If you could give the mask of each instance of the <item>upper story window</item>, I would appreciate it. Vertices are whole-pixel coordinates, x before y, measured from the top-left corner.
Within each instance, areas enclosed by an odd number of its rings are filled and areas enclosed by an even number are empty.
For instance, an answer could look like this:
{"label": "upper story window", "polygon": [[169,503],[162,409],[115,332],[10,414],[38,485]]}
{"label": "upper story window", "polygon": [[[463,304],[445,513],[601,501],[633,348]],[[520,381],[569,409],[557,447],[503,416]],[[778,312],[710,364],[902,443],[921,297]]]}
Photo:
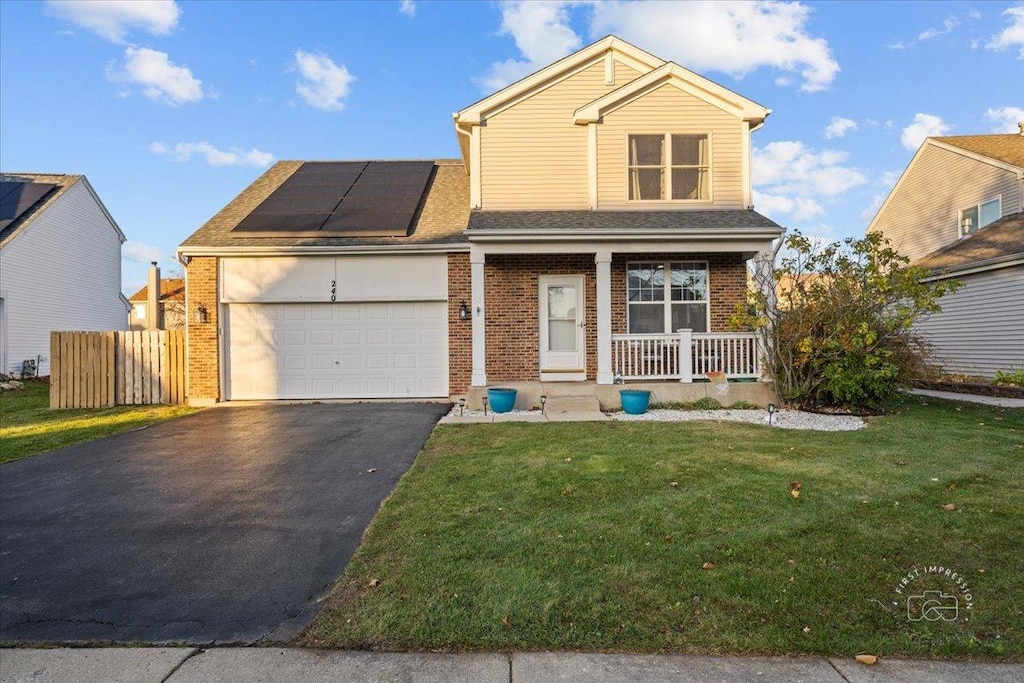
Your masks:
{"label": "upper story window", "polygon": [[1001,217],[1001,197],[962,209],[958,213],[959,237],[964,237],[997,220]]}
{"label": "upper story window", "polygon": [[630,334],[657,334],[672,333],[682,329],[690,329],[696,332],[706,332],[708,328],[709,310],[708,287],[708,270],[706,262],[660,262],[630,263],[627,267],[627,329]]}
{"label": "upper story window", "polygon": [[710,142],[708,134],[640,134],[628,136],[628,198],[632,201],[683,201],[710,200]]}

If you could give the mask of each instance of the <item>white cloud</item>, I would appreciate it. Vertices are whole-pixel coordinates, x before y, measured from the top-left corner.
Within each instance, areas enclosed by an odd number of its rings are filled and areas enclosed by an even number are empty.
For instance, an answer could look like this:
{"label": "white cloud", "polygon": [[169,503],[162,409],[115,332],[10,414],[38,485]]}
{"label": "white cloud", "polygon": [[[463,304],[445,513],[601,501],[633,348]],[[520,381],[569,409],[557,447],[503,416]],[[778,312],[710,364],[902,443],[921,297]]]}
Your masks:
{"label": "white cloud", "polygon": [[582,45],[582,41],[569,26],[569,15],[566,2],[543,0],[518,0],[501,4],[502,23],[498,35],[511,35],[523,58],[492,63],[487,73],[474,81],[486,92],[496,91],[563,57]]}
{"label": "white cloud", "polygon": [[137,29],[156,35],[166,35],[175,28],[182,11],[173,0],[151,0],[144,2],[131,2],[120,0],[79,0],[74,2],[53,0],[47,0],[46,8],[50,14],[75,24],[115,43],[123,43],[125,38],[132,30]]}
{"label": "white cloud", "polygon": [[947,133],[952,128],[940,116],[922,113],[916,113],[913,123],[903,128],[901,138],[901,142],[904,147],[911,151],[917,150],[927,137],[941,136]]}
{"label": "white cloud", "polygon": [[122,246],[122,257],[128,260],[144,264],[148,264],[154,261],[161,261],[164,257],[163,253],[159,248],[136,241],[128,240]]}
{"label": "white cloud", "polygon": [[882,193],[878,193],[873,196],[870,204],[861,212],[860,217],[865,220],[869,221],[875,216],[888,194]]}
{"label": "white cloud", "polygon": [[759,212],[770,215],[789,215],[794,219],[800,221],[806,221],[825,214],[824,208],[813,199],[798,197],[793,198],[780,195],[765,194],[755,190],[753,194],[755,205]]}
{"label": "white cloud", "polygon": [[1018,133],[1019,129],[1018,124],[1024,120],[1024,108],[1009,106],[997,108],[988,108],[985,115],[986,120],[992,122],[995,127],[992,130],[993,133]]}
{"label": "white cloud", "polygon": [[328,55],[308,53],[300,49],[295,51],[295,67],[299,72],[301,78],[296,85],[296,91],[306,103],[315,108],[327,111],[341,111],[344,107],[343,99],[347,96],[352,82],[356,80],[343,65],[335,64]]}
{"label": "white cloud", "polygon": [[590,28],[592,35],[616,34],[662,57],[699,71],[720,71],[739,77],[765,66],[799,74],[803,80],[801,90],[812,92],[826,90],[841,69],[833,57],[826,38],[812,36],[807,29],[812,10],[799,2],[777,2],[765,0],[756,2],[730,3],[706,2],[667,2],[601,1],[593,3],[593,18]]}
{"label": "white cloud", "polygon": [[898,180],[902,174],[900,171],[885,171],[882,176],[879,182],[881,185],[887,188],[892,188]]}
{"label": "white cloud", "polygon": [[1010,25],[999,34],[991,38],[986,47],[992,50],[1001,50],[1019,46],[1018,59],[1024,60],[1024,6],[1015,6],[1005,10],[1002,14],[1009,18]]}
{"label": "white cloud", "polygon": [[767,192],[794,194],[801,196],[836,196],[865,183],[867,179],[860,170],[842,165],[848,158],[848,152],[833,150],[814,151],[798,141],[775,141],[762,148],[754,147],[752,164],[754,185],[768,188]]}
{"label": "white cloud", "polygon": [[897,41],[887,46],[889,49],[898,50],[903,50],[908,49],[908,45],[902,41]]}
{"label": "white cloud", "polygon": [[177,162],[186,162],[196,155],[203,156],[210,166],[239,166],[266,167],[274,161],[274,155],[254,148],[248,151],[236,147],[232,147],[222,150],[207,142],[199,142],[177,143],[172,147],[162,142],[155,142],[150,145],[150,151],[157,155],[171,155]]}
{"label": "white cloud", "polygon": [[415,16],[416,10],[416,6],[414,0],[400,0],[399,12],[408,16],[411,17]]}
{"label": "white cloud", "polygon": [[107,76],[112,82],[139,86],[143,94],[152,100],[167,104],[176,105],[201,101],[204,96],[201,81],[193,76],[191,70],[186,67],[173,64],[166,53],[146,48],[127,47],[125,51],[125,60],[121,68],[115,69],[111,64],[107,69]]}
{"label": "white cloud", "polygon": [[758,210],[773,215],[786,215],[797,221],[807,221],[827,213],[822,204],[868,181],[859,169],[843,165],[849,159],[845,151],[829,150],[814,151],[798,141],[775,141],[762,148],[754,148],[752,162],[755,206]]}
{"label": "white cloud", "polygon": [[825,137],[829,139],[836,138],[843,138],[847,132],[858,131],[858,124],[851,119],[839,116],[833,116],[825,131]]}
{"label": "white cloud", "polygon": [[933,28],[929,28],[922,32],[918,36],[918,40],[922,41],[929,40],[933,38],[951,33],[960,23],[960,20],[951,16],[943,21],[943,26],[941,29]]}

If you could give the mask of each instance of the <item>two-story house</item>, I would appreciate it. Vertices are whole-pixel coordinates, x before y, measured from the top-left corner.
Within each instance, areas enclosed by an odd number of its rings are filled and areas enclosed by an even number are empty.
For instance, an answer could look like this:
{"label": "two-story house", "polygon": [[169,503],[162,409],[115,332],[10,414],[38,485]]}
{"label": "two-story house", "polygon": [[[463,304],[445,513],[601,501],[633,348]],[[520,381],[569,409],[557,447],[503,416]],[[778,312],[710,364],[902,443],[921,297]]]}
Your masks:
{"label": "two-story house", "polygon": [[932,269],[931,279],[956,278],[963,288],[940,299],[941,312],[921,319],[915,327],[932,346],[933,360],[947,373],[991,378],[996,372],[1024,370],[1024,213],[1024,121],[1018,134],[970,135],[927,138],[867,228],[882,233],[904,255],[917,265]]}
{"label": "two-story house", "polygon": [[90,331],[122,330],[126,328],[128,302],[121,292],[121,249],[126,237],[84,175],[22,173],[2,173],[0,177],[0,373],[50,375],[51,331],[75,330]]}
{"label": "two-story house", "polygon": [[[541,393],[590,395],[607,407],[617,404],[616,381],[657,381],[660,398],[704,396],[705,386],[692,383],[713,370],[752,380],[760,374],[754,335],[728,331],[727,320],[747,294],[749,261],[769,251],[784,229],[752,210],[750,137],[771,111],[672,62],[667,62],[614,37],[607,37],[452,115],[461,159],[395,162],[279,162],[180,245],[179,255],[187,269],[188,396],[193,404],[232,399],[469,397],[474,405],[486,386],[519,387],[521,407],[536,405]],[[748,400],[765,400],[765,387],[750,383]]]}

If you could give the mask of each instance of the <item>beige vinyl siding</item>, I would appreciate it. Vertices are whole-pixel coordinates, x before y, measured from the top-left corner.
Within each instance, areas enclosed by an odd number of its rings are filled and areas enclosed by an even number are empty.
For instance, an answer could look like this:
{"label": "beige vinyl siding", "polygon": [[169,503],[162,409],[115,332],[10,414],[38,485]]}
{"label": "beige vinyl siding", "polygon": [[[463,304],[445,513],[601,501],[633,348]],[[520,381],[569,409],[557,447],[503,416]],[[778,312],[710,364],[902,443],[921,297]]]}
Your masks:
{"label": "beige vinyl siding", "polygon": [[892,242],[894,247],[913,261],[956,241],[958,237],[958,210],[1001,196],[1002,200],[1001,213],[1005,216],[1021,211],[1019,183],[1014,173],[948,150],[927,144],[873,224],[873,230],[879,231]]}
{"label": "beige vinyl siding", "polygon": [[1021,303],[1024,299],[1024,265],[958,277],[964,286],[960,290],[941,299],[942,312],[920,320],[916,327],[933,346],[934,359],[949,373],[991,377],[998,371],[1024,370],[1024,317],[1021,313]]}
{"label": "beige vinyl siding", "polygon": [[598,202],[601,209],[638,208],[678,208],[682,206],[709,208],[708,203],[654,202],[627,202],[627,139],[629,134],[709,132],[711,136],[711,176],[712,208],[743,208],[743,139],[740,119],[670,84],[665,85],[607,115],[597,129],[598,163]]}
{"label": "beige vinyl siding", "polygon": [[605,85],[605,61],[602,57],[576,74],[488,118],[481,129],[481,202],[484,210],[523,210],[589,209],[587,145],[587,127],[574,124],[573,113],[577,109],[638,77],[641,73],[616,60],[614,85]]}

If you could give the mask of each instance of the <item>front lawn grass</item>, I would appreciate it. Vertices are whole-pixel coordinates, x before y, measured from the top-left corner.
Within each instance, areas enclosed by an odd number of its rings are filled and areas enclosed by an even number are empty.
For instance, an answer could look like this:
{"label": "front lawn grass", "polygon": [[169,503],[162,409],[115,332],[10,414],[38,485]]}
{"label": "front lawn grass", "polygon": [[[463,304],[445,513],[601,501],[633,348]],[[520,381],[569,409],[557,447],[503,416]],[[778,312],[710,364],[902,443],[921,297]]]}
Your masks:
{"label": "front lawn grass", "polygon": [[[842,655],[862,653],[909,657],[1020,659],[1024,653],[1024,412],[907,397],[897,414],[871,419],[867,429],[842,433],[799,432],[735,423],[511,423],[439,427],[367,531],[362,544],[318,616],[300,640],[306,646],[395,650],[561,650]],[[932,588],[959,596],[958,618],[952,621],[908,620],[906,596]],[[966,578],[972,607],[952,580],[933,576],[915,580],[903,595],[895,593],[904,574],[941,564]],[[791,483],[802,483],[800,498],[791,496]]]}
{"label": "front lawn grass", "polygon": [[178,405],[120,406],[106,408],[49,410],[49,385],[31,381],[25,383],[23,389],[0,394],[0,464],[20,459],[59,448],[95,439],[195,412],[194,408]]}

